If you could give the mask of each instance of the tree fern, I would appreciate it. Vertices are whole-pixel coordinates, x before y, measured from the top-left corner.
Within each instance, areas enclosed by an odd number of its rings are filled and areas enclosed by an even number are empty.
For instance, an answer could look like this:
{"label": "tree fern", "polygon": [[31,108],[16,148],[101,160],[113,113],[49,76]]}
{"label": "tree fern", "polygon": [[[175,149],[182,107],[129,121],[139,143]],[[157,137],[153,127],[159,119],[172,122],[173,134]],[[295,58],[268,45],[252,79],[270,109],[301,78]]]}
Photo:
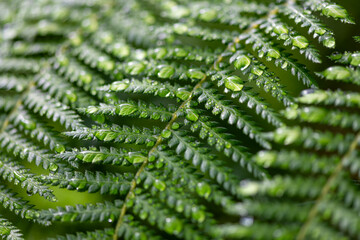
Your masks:
{"label": "tree fern", "polygon": [[[232,1],[105,0],[77,1],[68,0],[24,1],[16,0],[0,2],[1,45],[0,75],[0,202],[2,206],[0,232],[4,239],[31,239],[26,224],[35,229],[48,229],[41,237],[55,239],[321,239],[360,239],[358,175],[360,167],[358,160],[360,105],[360,53],[351,49],[336,53],[337,32],[333,30],[332,24],[356,24],[345,8],[330,0]],[[64,195],[68,196],[67,202],[59,201]],[[302,90],[299,97],[295,86]],[[315,74],[313,68],[323,69]]]}

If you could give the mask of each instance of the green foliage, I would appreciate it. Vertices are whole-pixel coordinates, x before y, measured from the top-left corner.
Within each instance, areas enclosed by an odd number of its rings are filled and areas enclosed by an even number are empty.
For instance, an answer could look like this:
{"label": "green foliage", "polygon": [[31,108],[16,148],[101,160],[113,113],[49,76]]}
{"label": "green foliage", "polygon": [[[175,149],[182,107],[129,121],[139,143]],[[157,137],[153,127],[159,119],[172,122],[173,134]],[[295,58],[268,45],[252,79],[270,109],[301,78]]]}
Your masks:
{"label": "green foliage", "polygon": [[[44,236],[53,239],[261,239],[360,239],[360,193],[356,183],[360,173],[359,152],[360,130],[360,52],[351,50],[330,55],[331,65],[324,61],[328,52],[336,49],[337,33],[330,23],[355,24],[354,20],[343,7],[330,0],[229,1],[111,0],[66,0],[52,1],[13,0],[0,2],[0,164],[0,201],[1,205],[0,234],[3,239],[31,238],[22,222],[29,222],[28,226],[49,229],[48,225],[55,224]],[[67,202],[56,202],[64,196],[68,197]],[[14,221],[14,214],[22,218],[21,222]],[[296,86],[303,91],[298,97]],[[85,196],[82,202],[74,196]]]}

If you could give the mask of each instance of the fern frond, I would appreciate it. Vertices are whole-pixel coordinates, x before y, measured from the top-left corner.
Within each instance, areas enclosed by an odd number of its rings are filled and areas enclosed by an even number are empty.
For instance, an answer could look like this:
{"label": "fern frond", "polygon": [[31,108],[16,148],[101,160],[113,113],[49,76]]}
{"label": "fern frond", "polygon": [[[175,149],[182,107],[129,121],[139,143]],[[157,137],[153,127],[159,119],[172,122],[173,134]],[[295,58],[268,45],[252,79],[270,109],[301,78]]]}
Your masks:
{"label": "fern frond", "polygon": [[234,188],[236,184],[236,178],[228,169],[223,166],[221,166],[221,162],[214,160],[216,156],[209,154],[209,149],[200,146],[195,142],[193,137],[187,136],[186,131],[177,131],[171,130],[171,138],[168,143],[169,147],[175,148],[177,154],[183,153],[186,160],[192,161],[193,165],[199,167],[203,173],[209,173],[211,178],[215,180],[220,184],[224,184],[224,187],[231,192],[234,193]]}
{"label": "fern frond", "polygon": [[49,238],[49,240],[73,240],[92,239],[101,239],[108,240],[112,239],[113,231],[113,229],[107,228],[103,230],[98,230],[86,232],[85,233],[81,232],[79,232],[75,234],[66,234],[66,236],[58,236],[55,238]]}
{"label": "fern frond", "polygon": [[40,69],[41,67],[41,63],[37,60],[22,58],[4,58],[0,59],[0,70],[1,72],[21,74],[33,74],[37,73]]}
{"label": "fern frond", "polygon": [[201,103],[205,102],[205,109],[212,109],[212,114],[216,115],[220,114],[220,118],[223,120],[227,120],[229,124],[234,125],[238,128],[242,130],[244,134],[248,135],[251,138],[256,140],[260,144],[266,148],[270,148],[268,141],[262,137],[260,128],[256,126],[253,121],[249,120],[249,118],[240,111],[235,108],[236,107],[231,106],[229,102],[221,99],[224,96],[217,94],[214,90],[208,89],[205,87],[201,87],[196,94],[198,95],[198,101]]}
{"label": "fern frond", "polygon": [[[8,208],[9,210],[14,212],[16,215],[20,215],[23,218],[31,220],[38,220],[37,218],[39,215],[38,210],[33,209],[33,205],[31,205],[26,201],[19,197],[14,196],[17,194],[13,193],[3,185],[0,185],[0,202],[3,206],[4,208]],[[40,222],[44,223],[47,221],[41,221]]]}
{"label": "fern frond", "polygon": [[148,104],[141,101],[136,102],[127,100],[129,101],[120,101],[113,104],[101,104],[98,106],[90,106],[86,109],[82,111],[86,113],[86,114],[91,115],[113,115],[134,117],[143,118],[147,118],[155,120],[159,120],[163,122],[169,121],[171,118],[175,108],[174,106],[165,107],[161,106],[158,106],[154,104]]}
{"label": "fern frond", "polygon": [[[265,209],[258,212],[259,206],[263,207],[261,202],[252,197],[249,203],[255,205],[251,207],[246,207],[247,211],[255,210],[254,215],[260,218],[265,222],[272,221],[279,223],[285,220],[295,225],[297,229],[293,236],[300,240],[313,237],[320,240],[324,237],[331,239],[350,239],[359,237],[358,219],[353,213],[359,206],[357,189],[352,180],[358,176],[360,167],[357,160],[359,156],[358,145],[359,145],[358,122],[359,116],[355,113],[358,109],[358,93],[345,91],[341,89],[335,91],[327,90],[317,90],[309,89],[303,91],[301,96],[297,99],[298,104],[284,110],[284,116],[293,122],[304,122],[308,125],[311,124],[312,128],[297,126],[293,127],[279,128],[273,133],[274,141],[283,145],[282,151],[263,151],[257,154],[255,161],[266,168],[275,169],[280,169],[291,172],[291,176],[281,173],[276,174],[272,179],[261,182],[246,182],[243,188],[239,189],[242,194],[247,195],[264,197],[271,201],[272,207],[276,204],[283,207],[284,202],[289,201],[293,204],[302,204],[308,207],[301,207],[301,214],[305,213],[305,218],[299,219],[291,218],[290,211],[279,210],[264,218]],[[359,79],[357,75],[358,68],[335,66],[327,69],[321,74],[328,80],[336,80],[350,82],[356,86]],[[334,58],[345,64],[351,64],[351,58],[352,54],[347,52],[343,55],[339,54]],[[317,152],[307,153],[308,149],[315,149]],[[286,149],[293,145],[299,146],[295,149]],[[326,128],[326,132],[318,130]],[[292,211],[297,208],[294,206]]]}
{"label": "fern frond", "polygon": [[114,195],[123,194],[127,193],[130,187],[130,181],[133,177],[132,174],[127,174],[119,175],[121,174],[104,173],[98,172],[94,173],[90,171],[86,171],[85,173],[77,172],[67,172],[59,174],[54,174],[46,176],[42,176],[41,180],[50,185],[57,186],[71,190],[83,191],[87,191],[90,193],[100,192],[100,194],[110,194]]}
{"label": "fern frond", "polygon": [[70,222],[78,221],[76,222],[99,222],[108,221],[108,220],[112,221],[118,217],[119,213],[118,208],[122,206],[123,202],[119,200],[115,200],[117,201],[111,202],[98,203],[95,205],[92,204],[82,205],[79,204],[75,206],[58,207],[55,209],[41,210],[39,213],[39,220],[49,221]]}
{"label": "fern frond", "polygon": [[189,97],[190,93],[190,86],[188,85],[183,86],[177,85],[173,85],[167,82],[161,82],[146,78],[141,81],[134,79],[129,80],[127,79],[120,81],[116,81],[112,83],[108,86],[105,86],[100,89],[103,91],[108,91],[132,93],[142,93],[167,98],[172,98],[177,97],[181,100],[185,100]]}
{"label": "fern frond", "polygon": [[[195,171],[195,169],[191,168],[187,162],[176,157],[174,152],[168,150],[163,146],[159,146],[159,149],[154,150],[154,151],[150,158],[150,162],[148,168],[153,168],[154,166],[165,171],[166,175],[170,177],[173,182],[179,185],[188,187],[188,190],[202,198],[207,199],[213,201],[217,204],[222,205],[228,205],[232,202],[231,198],[218,189],[212,185],[208,183],[201,180],[199,174],[193,174]],[[153,163],[151,162],[156,161]]]}
{"label": "fern frond", "polygon": [[64,133],[68,136],[75,138],[89,140],[94,140],[98,139],[98,140],[107,142],[111,141],[114,142],[133,143],[142,145],[153,146],[156,141],[156,137],[161,131],[157,128],[150,129],[146,128],[141,129],[133,126],[134,127],[112,125],[112,126],[104,125],[100,127],[94,127],[93,129],[87,128],[82,128],[75,131]]}
{"label": "fern frond", "polygon": [[26,89],[28,84],[28,80],[22,77],[18,77],[13,75],[1,75],[0,78],[0,89],[9,90],[13,90],[17,92],[21,92],[25,90]]}
{"label": "fern frond", "polygon": [[9,132],[4,132],[0,133],[0,146],[8,153],[25,160],[29,162],[33,162],[34,161],[37,166],[41,164],[44,169],[49,169],[52,171],[56,171],[58,167],[55,160],[52,159],[50,154],[48,154],[46,150],[40,149],[32,144],[31,142],[24,138],[18,133],[16,129],[13,129]]}
{"label": "fern frond", "polygon": [[53,121],[58,121],[62,124],[67,128],[75,129],[83,127],[82,121],[78,115],[68,107],[50,98],[40,91],[34,90],[28,94],[24,100],[24,105],[33,112],[37,113],[41,116],[45,116],[49,119]]}
{"label": "fern frond", "polygon": [[17,112],[16,116],[13,116],[9,119],[12,124],[22,131],[28,136],[29,136],[33,139],[35,139],[40,142],[47,146],[52,150],[59,153],[65,151],[65,146],[63,145],[63,141],[59,137],[55,135],[54,130],[49,129],[46,124],[41,121],[28,112],[29,111],[20,107]]}
{"label": "fern frond", "polygon": [[[0,231],[4,236],[13,234],[14,239],[23,237],[6,219],[13,220],[12,212],[35,224],[55,224],[50,234],[58,239],[281,239],[359,239],[360,225],[357,213],[360,209],[360,197],[356,182],[360,174],[359,155],[360,130],[359,51],[334,53],[329,57],[338,65],[332,66],[320,63],[336,45],[346,42],[350,31],[337,24],[329,24],[327,20],[353,24],[354,20],[344,8],[330,0],[227,1],[117,0],[48,0],[42,1],[15,0],[0,2],[0,147],[0,175],[5,182],[0,188],[0,202],[6,210],[0,225]],[[39,227],[19,224],[25,238]],[[49,199],[45,206],[33,194]],[[323,69],[328,67],[320,73],[313,73],[317,69]],[[48,233],[44,231],[41,236],[48,237]]]}
{"label": "fern frond", "polygon": [[[295,4],[290,4],[278,10],[291,19],[294,19],[295,23],[301,24],[301,27],[307,27],[309,34],[313,33],[313,36],[319,38],[319,41],[326,47],[331,48],[335,48],[335,40],[333,32],[330,30],[315,17],[311,15],[308,11],[304,10],[299,6]],[[307,45],[308,43],[304,41],[304,44]],[[301,43],[302,41],[298,41]]]}
{"label": "fern frond", "polygon": [[104,147],[100,147],[99,149],[93,147],[88,149],[84,148],[80,149],[75,149],[71,152],[65,152],[56,156],[60,159],[68,161],[72,166],[78,167],[80,162],[84,162],[96,164],[106,164],[126,166],[143,162],[146,158],[143,152],[139,151],[132,151],[128,149],[122,149],[111,147],[109,149]]}
{"label": "fern frond", "polygon": [[10,95],[6,95],[4,96],[0,96],[0,110],[1,110],[5,112],[10,112],[12,108],[13,109],[14,109],[18,100],[17,96]]}
{"label": "fern frond", "polygon": [[52,201],[56,201],[56,198],[52,190],[45,186],[42,181],[39,181],[35,176],[35,175],[30,173],[28,169],[26,169],[22,166],[20,164],[16,164],[14,160],[10,158],[5,159],[0,159],[0,174],[4,180],[11,181],[16,185],[20,184],[22,188],[25,188],[28,194],[38,194],[48,200]]}
{"label": "fern frond", "polygon": [[10,240],[22,240],[24,239],[22,234],[19,229],[14,226],[11,222],[6,219],[2,218],[0,218],[0,233],[3,239]]}

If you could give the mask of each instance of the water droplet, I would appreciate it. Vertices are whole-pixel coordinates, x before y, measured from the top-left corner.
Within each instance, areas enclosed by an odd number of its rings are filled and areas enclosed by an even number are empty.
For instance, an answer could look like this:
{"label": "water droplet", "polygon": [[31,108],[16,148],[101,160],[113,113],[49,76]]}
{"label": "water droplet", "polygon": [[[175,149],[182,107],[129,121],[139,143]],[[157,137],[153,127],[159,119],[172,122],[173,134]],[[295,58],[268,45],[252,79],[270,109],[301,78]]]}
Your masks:
{"label": "water droplet", "polygon": [[324,46],[330,48],[334,48],[336,44],[335,38],[331,36],[327,37],[326,37],[323,42]]}
{"label": "water droplet", "polygon": [[83,83],[88,84],[92,81],[92,75],[89,74],[85,72],[81,72],[79,75],[79,78]]}
{"label": "water droplet", "polygon": [[210,196],[211,192],[211,188],[208,183],[203,182],[201,182],[197,184],[196,188],[196,192],[201,196],[205,198],[208,198]]}
{"label": "water droplet", "polygon": [[348,17],[348,13],[344,8],[340,6],[335,4],[331,4],[322,9],[322,12],[324,15],[332,17],[336,19],[338,18],[343,19]]}
{"label": "water droplet", "polygon": [[343,80],[351,76],[351,74],[350,70],[342,66],[334,66],[327,69],[323,72],[322,73],[327,79],[332,80]]}
{"label": "water droplet", "polygon": [[115,63],[111,60],[109,60],[104,57],[100,57],[98,60],[97,64],[98,68],[99,68],[105,71],[110,71],[114,69],[115,65]]}
{"label": "water droplet", "polygon": [[161,136],[164,138],[169,138],[171,135],[171,131],[167,129],[163,131],[162,130]]}
{"label": "water droplet", "polygon": [[55,148],[54,149],[57,153],[61,153],[65,151],[65,149],[64,145],[60,144],[56,144]]}
{"label": "water droplet", "polygon": [[118,81],[111,83],[110,88],[111,91],[122,91],[128,88],[129,86],[129,80],[125,80],[123,81]]}
{"label": "water droplet", "polygon": [[207,22],[213,21],[217,16],[217,11],[214,9],[201,9],[200,12],[199,19]]}
{"label": "water droplet", "polygon": [[198,114],[191,109],[187,109],[186,114],[187,112],[186,118],[187,120],[195,122],[198,120],[199,116]]}
{"label": "water droplet", "polygon": [[183,223],[178,219],[169,217],[165,219],[164,229],[167,233],[171,234],[175,234],[176,235],[180,233],[183,227]]}
{"label": "water droplet", "polygon": [[288,29],[285,25],[281,24],[280,25],[276,25],[273,30],[275,34],[276,33],[278,35],[284,34],[288,34],[289,30]]}
{"label": "water droplet", "polygon": [[244,88],[243,82],[240,77],[236,76],[230,76],[224,80],[225,82],[225,87],[235,92],[240,91]]}
{"label": "water droplet", "polygon": [[314,93],[315,91],[315,89],[304,89],[306,90],[302,90],[300,93],[300,96],[303,96]]}
{"label": "water droplet", "polygon": [[182,200],[178,200],[176,203],[175,209],[176,211],[181,213],[182,212],[183,212],[185,207],[183,201]]}
{"label": "water droplet", "polygon": [[244,217],[240,219],[240,224],[247,227],[251,226],[254,222],[254,218],[252,217]]}
{"label": "water droplet", "polygon": [[50,171],[53,172],[57,171],[58,167],[58,165],[54,163],[50,163],[49,168]]}
{"label": "water droplet", "polygon": [[160,70],[157,75],[160,78],[170,78],[174,75],[175,71],[175,70],[172,66],[168,66],[162,65],[161,67],[160,65]]}
{"label": "water droplet", "polygon": [[148,216],[148,212],[147,212],[143,210],[142,210],[139,215],[139,218],[143,220],[145,220]]}
{"label": "water droplet", "polygon": [[202,79],[206,77],[206,74],[199,70],[195,69],[191,69],[187,72],[187,76],[192,79],[202,80]]}
{"label": "water droplet", "polygon": [[302,36],[299,35],[299,36],[294,37],[292,40],[292,45],[299,48],[300,49],[304,49],[304,48],[308,47],[309,43],[309,42],[306,37]]}
{"label": "water droplet", "polygon": [[113,45],[112,53],[118,57],[126,57],[130,55],[130,47],[123,43],[117,43]]}
{"label": "water droplet", "polygon": [[205,217],[205,212],[201,210],[197,207],[193,207],[192,210],[192,218],[196,220],[196,221],[200,223],[204,221],[206,216]]}
{"label": "water droplet", "polygon": [[156,179],[153,184],[158,190],[163,191],[166,189],[166,184],[162,181],[158,179]]}
{"label": "water droplet", "polygon": [[125,71],[129,74],[134,75],[138,75],[144,71],[146,67],[143,63],[134,61],[127,63],[127,65],[125,67]]}
{"label": "water droplet", "polygon": [[137,152],[129,152],[127,157],[126,158],[129,162],[134,164],[141,163],[147,160],[147,157],[146,157],[141,154]]}

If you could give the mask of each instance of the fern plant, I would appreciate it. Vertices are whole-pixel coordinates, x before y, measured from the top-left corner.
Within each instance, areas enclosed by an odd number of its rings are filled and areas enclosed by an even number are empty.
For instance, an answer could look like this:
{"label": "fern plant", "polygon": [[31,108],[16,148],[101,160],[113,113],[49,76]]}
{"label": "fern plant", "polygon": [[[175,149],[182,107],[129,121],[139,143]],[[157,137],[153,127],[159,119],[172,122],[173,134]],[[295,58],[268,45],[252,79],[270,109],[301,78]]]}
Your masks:
{"label": "fern plant", "polygon": [[[0,128],[0,201],[2,205],[0,232],[4,239],[32,239],[26,228],[37,226],[52,239],[337,239],[360,239],[360,221],[357,213],[360,208],[360,194],[357,184],[360,166],[359,162],[360,54],[357,50],[331,54],[332,66],[320,65],[326,58],[323,48],[335,49],[336,40],[327,18],[347,24],[356,24],[344,8],[330,0],[235,1],[101,0],[38,0],[1,1]],[[310,72],[307,67],[316,65],[325,70],[319,73]],[[299,97],[293,86],[303,89]],[[67,202],[56,201],[67,194]],[[85,196],[79,203],[77,196]]]}

